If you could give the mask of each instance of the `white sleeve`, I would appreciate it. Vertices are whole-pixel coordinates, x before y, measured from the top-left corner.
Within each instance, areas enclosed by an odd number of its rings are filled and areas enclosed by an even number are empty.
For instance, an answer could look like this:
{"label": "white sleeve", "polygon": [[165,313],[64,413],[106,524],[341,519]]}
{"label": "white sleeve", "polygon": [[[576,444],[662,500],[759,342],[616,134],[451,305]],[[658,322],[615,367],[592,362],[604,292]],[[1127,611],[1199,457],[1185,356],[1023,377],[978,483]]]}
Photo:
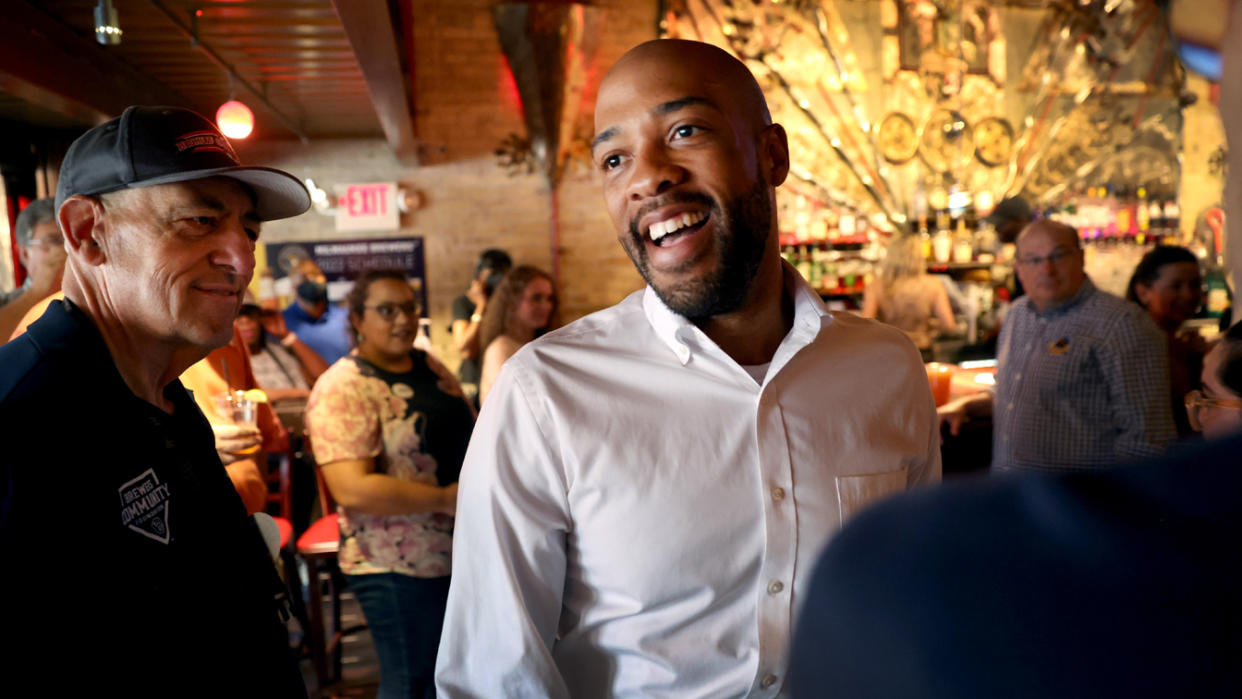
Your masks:
{"label": "white sleeve", "polygon": [[568,690],[551,654],[561,610],[566,564],[566,540],[569,522],[565,480],[541,401],[532,398],[521,378],[528,375],[512,361],[502,369],[476,424],[461,472],[453,547],[452,580],[436,667],[437,693],[442,697],[568,697]]}

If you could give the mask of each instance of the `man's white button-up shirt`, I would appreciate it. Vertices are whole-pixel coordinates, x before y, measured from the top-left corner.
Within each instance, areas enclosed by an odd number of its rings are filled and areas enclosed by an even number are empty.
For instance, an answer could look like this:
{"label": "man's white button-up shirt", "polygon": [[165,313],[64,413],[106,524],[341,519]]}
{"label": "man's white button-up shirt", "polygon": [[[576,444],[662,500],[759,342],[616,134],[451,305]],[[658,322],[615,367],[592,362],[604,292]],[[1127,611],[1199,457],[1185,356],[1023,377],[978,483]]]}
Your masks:
{"label": "man's white button-up shirt", "polygon": [[483,408],[462,471],[455,533],[453,578],[437,667],[437,690],[446,697],[549,697],[776,696],[783,688],[790,630],[818,553],[843,520],[874,499],[940,477],[938,421],[919,354],[903,333],[873,321],[827,311],[812,290],[786,265],[786,290],[794,300],[795,322],[774,355],[761,385],[686,319],[667,309],[650,288],[529,344],[507,361]]}

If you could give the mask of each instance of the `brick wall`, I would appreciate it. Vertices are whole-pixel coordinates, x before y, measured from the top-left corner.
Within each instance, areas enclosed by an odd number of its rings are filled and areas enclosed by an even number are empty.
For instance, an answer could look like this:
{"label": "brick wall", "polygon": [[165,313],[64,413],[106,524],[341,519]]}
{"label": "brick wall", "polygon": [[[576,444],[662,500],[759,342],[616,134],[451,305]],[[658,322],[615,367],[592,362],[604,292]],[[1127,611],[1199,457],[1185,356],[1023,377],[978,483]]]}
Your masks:
{"label": "brick wall", "polygon": [[[401,229],[393,237],[421,236],[425,239],[429,314],[433,322],[433,340],[441,356],[452,365],[458,360],[447,331],[451,300],[467,288],[478,253],[489,246],[508,249],[517,264],[532,264],[549,270],[552,258],[549,190],[540,174],[511,174],[499,166],[493,152],[511,133],[526,134],[519,100],[510,80],[490,14],[491,2],[464,0],[454,3],[414,2],[415,25],[413,30],[416,134],[422,143],[419,167],[399,166],[382,139],[320,140],[307,144],[269,141],[239,144],[239,155],[248,163],[280,167],[303,179],[308,177],[330,192],[335,183],[396,181],[420,194],[421,207],[402,216]],[[598,176],[585,166],[574,165],[559,186],[561,251],[561,317],[565,322],[613,304],[643,284],[617,241],[603,204]],[[593,4],[605,11],[597,63],[604,70],[629,47],[655,36],[656,2],[611,0]],[[375,233],[337,234],[332,218],[312,212],[294,219],[265,224],[263,238],[267,242],[377,237]],[[593,90],[587,90],[579,116],[583,130],[590,134]]]}

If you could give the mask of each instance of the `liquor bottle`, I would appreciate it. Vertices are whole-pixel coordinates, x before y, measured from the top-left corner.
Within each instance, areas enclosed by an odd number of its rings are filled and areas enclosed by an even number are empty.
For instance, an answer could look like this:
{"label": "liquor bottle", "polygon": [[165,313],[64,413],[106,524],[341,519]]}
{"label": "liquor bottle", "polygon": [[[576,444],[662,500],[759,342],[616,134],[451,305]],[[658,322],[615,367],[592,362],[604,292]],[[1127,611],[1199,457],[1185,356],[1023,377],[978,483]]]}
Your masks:
{"label": "liquor bottle", "polygon": [[840,237],[848,241],[852,239],[856,231],[856,219],[854,213],[849,211],[843,211],[840,215],[838,224],[840,233]]}
{"label": "liquor bottle", "polygon": [[967,231],[966,220],[964,216],[958,219],[956,231],[954,238],[953,245],[952,258],[955,263],[968,263],[972,261],[974,253],[971,237]]}
{"label": "liquor bottle", "polygon": [[949,262],[951,258],[953,241],[952,236],[947,227],[940,227],[932,238],[933,258],[934,262],[942,264]]}
{"label": "liquor bottle", "polygon": [[822,285],[822,281],[824,265],[823,255],[827,254],[817,246],[811,248],[809,276],[806,279],[814,289],[820,289]]}
{"label": "liquor bottle", "polygon": [[796,268],[800,275],[809,282],[811,277],[811,259],[806,244],[798,247]]}
{"label": "liquor bottle", "polygon": [[1160,202],[1159,196],[1154,193],[1148,205],[1149,233],[1150,238],[1157,240],[1163,236],[1165,227],[1163,208]]}
{"label": "liquor bottle", "polygon": [[1133,240],[1137,233],[1137,224],[1135,220],[1136,212],[1136,202],[1129,189],[1123,188],[1118,190],[1118,198],[1116,212],[1116,224],[1117,234],[1128,240]]}
{"label": "liquor bottle", "polygon": [[796,248],[792,246],[786,245],[781,247],[781,255],[784,260],[796,269],[797,269],[797,260],[795,252]]}
{"label": "liquor bottle", "polygon": [[1107,238],[1114,239],[1121,235],[1118,225],[1118,196],[1114,187],[1110,185],[1105,187],[1100,210],[1102,235]]}
{"label": "liquor bottle", "polygon": [[932,260],[932,249],[931,236],[928,229],[926,217],[918,219],[918,228],[917,233],[920,243],[921,253],[924,260]]}
{"label": "liquor bottle", "polygon": [[1144,244],[1149,236],[1151,222],[1147,199],[1147,190],[1143,187],[1139,187],[1137,191],[1137,201],[1135,207],[1136,229],[1136,242],[1140,244]]}
{"label": "liquor bottle", "polygon": [[1218,260],[1218,264],[1209,267],[1204,276],[1204,283],[1206,290],[1206,297],[1203,312],[1206,317],[1215,318],[1220,318],[1226,309],[1231,306],[1232,296],[1223,269]]}
{"label": "liquor bottle", "polygon": [[1163,203],[1163,216],[1166,229],[1165,234],[1166,240],[1166,244],[1176,244],[1180,243],[1180,207],[1175,198],[1170,197]]}

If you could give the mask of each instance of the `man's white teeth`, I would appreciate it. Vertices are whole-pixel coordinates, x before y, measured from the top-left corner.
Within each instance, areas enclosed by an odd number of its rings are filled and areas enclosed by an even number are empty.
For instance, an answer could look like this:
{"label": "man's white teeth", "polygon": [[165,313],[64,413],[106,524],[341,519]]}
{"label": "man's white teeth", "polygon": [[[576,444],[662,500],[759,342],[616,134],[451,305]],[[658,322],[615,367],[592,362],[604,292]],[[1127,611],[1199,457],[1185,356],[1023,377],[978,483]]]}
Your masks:
{"label": "man's white teeth", "polygon": [[702,212],[687,212],[653,224],[649,227],[649,236],[654,241],[658,241],[667,235],[681,229],[698,223],[706,218],[706,214]]}

